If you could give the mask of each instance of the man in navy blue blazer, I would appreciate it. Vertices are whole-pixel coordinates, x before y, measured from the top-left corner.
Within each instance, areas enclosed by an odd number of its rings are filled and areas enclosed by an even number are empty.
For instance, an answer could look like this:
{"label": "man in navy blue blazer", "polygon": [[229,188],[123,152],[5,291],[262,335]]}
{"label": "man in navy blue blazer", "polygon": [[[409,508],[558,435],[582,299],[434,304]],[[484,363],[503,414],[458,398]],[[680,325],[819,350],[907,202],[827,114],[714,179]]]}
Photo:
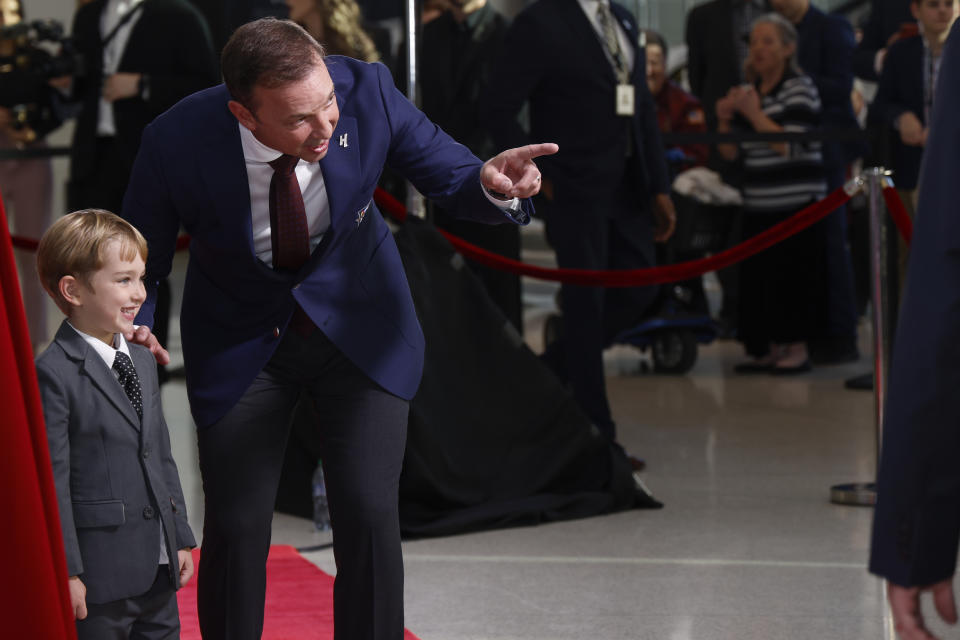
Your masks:
{"label": "man in navy blue blazer", "polygon": [[[124,216],[141,229],[151,245],[147,271],[148,296],[134,340],[149,346],[160,362],[169,356],[150,334],[154,283],[169,272],[180,225],[190,234],[190,258],[182,301],[181,333],[191,411],[198,428],[199,459],[205,495],[205,517],[198,589],[199,621],[205,639],[243,640],[260,638],[272,514],[292,411],[300,393],[307,392],[317,407],[338,574],[334,590],[335,639],[399,639],[403,636],[402,571],[398,515],[398,486],[404,449],[408,404],[421,378],[424,343],[396,245],[371,196],[385,163],[405,175],[420,191],[454,214],[486,223],[526,223],[533,208],[526,199],[539,191],[540,173],[531,158],[557,152],[554,143],[507,150],[484,164],[434,125],[395,89],[386,67],[323,54],[322,47],[293,22],[265,18],[240,27],[225,46],[221,61],[225,84],[189,96],[146,128],[124,205]],[[300,262],[291,260],[291,247],[300,251]]]}
{"label": "man in navy blue blazer", "polygon": [[895,625],[903,639],[932,639],[924,624],[919,607],[920,593],[931,590],[939,615],[951,623],[957,619],[952,583],[960,537],[960,405],[957,394],[960,383],[960,213],[956,178],[960,159],[960,27],[955,23],[943,51],[926,149],[920,173],[918,212],[892,362],[888,399],[886,405],[869,571],[886,578]]}
{"label": "man in navy blue blazer", "polygon": [[[544,184],[542,210],[548,239],[561,267],[598,270],[640,268],[654,266],[654,241],[665,241],[673,232],[675,217],[654,102],[646,83],[645,49],[640,46],[636,23],[623,7],[605,0],[544,0],[532,4],[517,16],[506,34],[503,49],[490,75],[497,83],[485,93],[483,110],[493,139],[499,146],[516,146],[541,137],[558,142],[566,153],[543,159]],[[604,436],[614,442],[617,433],[606,393],[602,353],[618,333],[639,321],[656,296],[657,287],[605,289],[564,284],[562,290],[563,331],[557,341],[547,346],[543,359],[569,385],[581,409]],[[525,102],[529,104],[530,133],[525,132],[518,117]]]}

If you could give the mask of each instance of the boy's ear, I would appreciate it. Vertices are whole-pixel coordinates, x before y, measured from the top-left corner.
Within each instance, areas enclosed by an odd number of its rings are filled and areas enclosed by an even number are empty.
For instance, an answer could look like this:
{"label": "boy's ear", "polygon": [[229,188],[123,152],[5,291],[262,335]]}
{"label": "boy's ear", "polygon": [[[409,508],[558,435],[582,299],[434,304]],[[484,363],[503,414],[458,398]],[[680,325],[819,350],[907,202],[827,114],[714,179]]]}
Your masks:
{"label": "boy's ear", "polygon": [[67,275],[62,277],[58,283],[58,290],[60,295],[66,302],[72,306],[81,306],[80,291],[83,285],[78,279],[71,275]]}

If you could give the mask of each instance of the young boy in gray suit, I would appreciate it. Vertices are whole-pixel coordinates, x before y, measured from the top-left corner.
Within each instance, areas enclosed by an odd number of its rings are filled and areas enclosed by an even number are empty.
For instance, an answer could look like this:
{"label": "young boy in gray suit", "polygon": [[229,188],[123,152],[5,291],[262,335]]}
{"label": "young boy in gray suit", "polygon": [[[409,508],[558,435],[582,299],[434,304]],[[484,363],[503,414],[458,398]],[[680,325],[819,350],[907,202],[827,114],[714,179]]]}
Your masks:
{"label": "young boy in gray suit", "polygon": [[71,599],[80,640],[147,638],[154,640],[179,638],[179,619],[175,591],[193,576],[191,549],[196,544],[187,520],[181,487],[162,411],[155,359],[146,348],[125,342],[145,295],[143,281],[148,246],[139,231],[117,216],[102,210],[81,210],[57,220],[43,236],[38,249],[38,270],[43,286],[67,317],[50,346],[38,357],[36,363],[66,554]]}

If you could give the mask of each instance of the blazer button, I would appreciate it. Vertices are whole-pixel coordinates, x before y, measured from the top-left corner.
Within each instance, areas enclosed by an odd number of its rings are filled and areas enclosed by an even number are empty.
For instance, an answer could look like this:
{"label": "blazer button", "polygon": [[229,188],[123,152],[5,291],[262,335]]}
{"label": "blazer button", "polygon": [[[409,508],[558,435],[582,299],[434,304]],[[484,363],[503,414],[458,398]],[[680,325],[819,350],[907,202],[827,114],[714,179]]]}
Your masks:
{"label": "blazer button", "polygon": [[148,506],[144,508],[143,513],[143,517],[148,520],[153,518],[154,516],[154,509],[150,506]]}
{"label": "blazer button", "polygon": [[142,454],[143,459],[148,459],[150,455],[150,451],[149,449],[145,449]]}
{"label": "blazer button", "polygon": [[280,332],[279,327],[274,327],[273,332],[272,331],[274,339],[275,338],[279,338],[280,334]]}

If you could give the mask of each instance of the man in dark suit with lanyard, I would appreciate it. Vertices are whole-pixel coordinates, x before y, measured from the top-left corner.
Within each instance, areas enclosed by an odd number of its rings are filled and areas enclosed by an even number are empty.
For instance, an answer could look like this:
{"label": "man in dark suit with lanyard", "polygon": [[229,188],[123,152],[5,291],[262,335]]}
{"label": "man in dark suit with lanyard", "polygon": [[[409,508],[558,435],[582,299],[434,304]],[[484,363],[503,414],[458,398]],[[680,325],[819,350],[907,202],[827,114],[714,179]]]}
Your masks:
{"label": "man in dark suit with lanyard", "polygon": [[[519,145],[533,139],[555,139],[564,153],[544,159],[543,211],[548,240],[553,247],[560,267],[605,270],[654,266],[654,240],[665,241],[673,232],[675,217],[654,104],[645,79],[645,55],[634,20],[626,10],[605,0],[540,0],[518,15],[506,36],[503,51],[490,76],[497,81],[484,95],[489,129],[499,147]],[[617,333],[639,319],[657,294],[654,287],[608,289],[564,285],[562,289],[563,334],[545,351],[544,358],[570,386],[581,408],[603,434],[615,441],[615,425],[606,395],[602,352]],[[530,133],[524,132],[517,117],[525,101],[530,106]]]}
{"label": "man in dark suit with lanyard", "polygon": [[[423,367],[424,341],[395,241],[371,197],[385,162],[451,213],[486,223],[527,223],[532,209],[527,199],[538,192],[542,178],[531,158],[557,152],[556,144],[541,144],[506,151],[483,163],[434,125],[395,89],[386,66],[323,54],[322,47],[300,27],[289,21],[262,19],[239,27],[222,51],[223,84],[189,96],[146,128],[122,212],[148,238],[147,299],[137,317],[150,325],[156,280],[169,272],[181,224],[191,236],[190,257],[182,302],[181,331],[190,407],[198,429],[198,449],[205,496],[205,516],[198,588],[199,620],[205,640],[254,640],[261,635],[272,515],[292,411],[301,393],[306,392],[317,409],[337,568],[334,594],[336,640],[399,640],[403,635],[403,573],[399,531],[398,494],[410,399],[416,391]],[[159,362],[169,357],[144,325],[131,338],[152,348]]]}

